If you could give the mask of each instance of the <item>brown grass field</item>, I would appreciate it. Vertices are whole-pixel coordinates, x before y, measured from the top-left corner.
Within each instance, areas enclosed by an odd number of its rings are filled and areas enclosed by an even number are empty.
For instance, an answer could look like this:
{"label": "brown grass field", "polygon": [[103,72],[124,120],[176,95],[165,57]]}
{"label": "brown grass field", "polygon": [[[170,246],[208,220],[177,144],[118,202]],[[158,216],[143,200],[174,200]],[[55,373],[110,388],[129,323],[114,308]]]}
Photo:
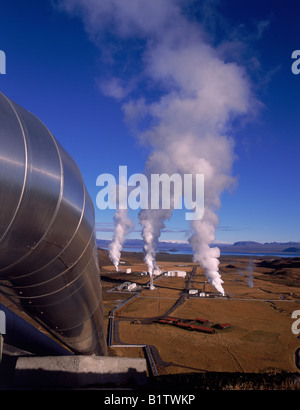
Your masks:
{"label": "brown grass field", "polygon": [[[299,261],[287,259],[278,260],[258,258],[253,262],[253,288],[248,285],[248,267],[249,259],[245,257],[226,256],[221,258],[220,271],[223,280],[226,297],[212,298],[189,297],[187,291],[182,304],[172,311],[170,316],[183,319],[206,318],[213,324],[220,323],[230,323],[230,329],[218,330],[213,334],[208,334],[177,328],[173,326],[160,324],[155,321],[157,317],[165,315],[185,291],[187,279],[179,278],[160,277],[154,282],[156,290],[142,288],[136,297],[115,311],[114,344],[138,344],[151,346],[159,375],[172,375],[185,373],[221,372],[266,374],[287,372],[292,373],[299,372],[296,362],[300,340],[290,329],[293,321],[291,317],[292,311],[300,309],[300,274]],[[124,269],[130,265],[133,273],[115,272],[110,264],[102,265],[101,271],[103,287],[103,296],[106,315],[123,300],[134,295],[126,293],[111,293],[106,291],[114,287],[114,282],[129,281],[134,282],[142,286],[150,279],[146,276],[140,276],[140,272],[146,270],[143,261],[136,256],[132,259],[126,255]],[[178,260],[167,260],[166,255],[162,255],[162,260],[157,261],[163,270],[184,270],[190,273],[195,265],[184,258],[184,266],[177,266],[183,263],[177,254]],[[203,271],[198,265],[190,285],[190,289],[203,289],[203,283],[206,279]],[[129,355],[130,349],[136,349],[135,355],[141,356],[141,351],[136,348],[113,347],[110,352],[117,355]],[[214,293],[215,289],[206,283],[206,291]]]}
{"label": "brown grass field", "polygon": [[[154,280],[155,289],[151,290],[145,286],[149,281],[149,276],[142,276],[141,272],[146,269],[142,254],[122,252],[121,272],[116,272],[109,259],[106,251],[98,249],[105,319],[108,340],[110,334],[109,317],[114,316],[112,338],[108,353],[112,356],[131,357],[146,357],[144,345],[149,346],[156,366],[157,374],[153,379],[149,368],[149,380],[156,380],[154,387],[168,385],[176,389],[185,385],[198,386],[208,389],[230,389],[234,390],[253,389],[277,389],[300,390],[300,338],[292,332],[291,327],[294,320],[291,316],[295,310],[300,310],[300,258],[251,258],[253,269],[253,286],[249,287],[249,258],[238,256],[220,256],[220,272],[224,283],[225,297],[197,297],[189,295],[188,289],[204,290],[205,277],[203,269],[194,264],[189,255],[170,255],[163,253],[157,255],[157,262],[162,271],[173,270],[185,270],[188,274],[186,278],[181,278],[161,276]],[[223,323],[230,323],[230,327],[222,330],[216,329],[213,334],[192,331],[157,322],[158,317],[167,315],[181,319],[193,320],[197,318],[207,319],[211,326]],[[139,288],[137,292],[115,291],[115,287],[126,281],[135,282]],[[25,314],[0,295],[0,301],[23,317],[31,322]],[[216,290],[206,282],[205,291],[211,295],[216,295]],[[125,273],[127,267],[131,268],[131,274]]]}

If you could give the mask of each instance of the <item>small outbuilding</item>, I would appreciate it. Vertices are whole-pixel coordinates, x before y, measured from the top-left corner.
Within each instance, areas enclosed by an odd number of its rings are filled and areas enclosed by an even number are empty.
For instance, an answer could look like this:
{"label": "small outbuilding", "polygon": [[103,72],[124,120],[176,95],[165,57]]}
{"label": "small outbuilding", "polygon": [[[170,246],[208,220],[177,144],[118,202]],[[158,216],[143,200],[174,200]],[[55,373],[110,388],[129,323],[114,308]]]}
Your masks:
{"label": "small outbuilding", "polygon": [[185,278],[186,276],[186,271],[179,271],[175,270],[177,271],[167,271],[165,274],[165,276],[172,277],[178,277]]}
{"label": "small outbuilding", "polygon": [[223,330],[231,327],[231,324],[229,323],[225,323],[221,324],[216,324],[214,327],[217,329]]}

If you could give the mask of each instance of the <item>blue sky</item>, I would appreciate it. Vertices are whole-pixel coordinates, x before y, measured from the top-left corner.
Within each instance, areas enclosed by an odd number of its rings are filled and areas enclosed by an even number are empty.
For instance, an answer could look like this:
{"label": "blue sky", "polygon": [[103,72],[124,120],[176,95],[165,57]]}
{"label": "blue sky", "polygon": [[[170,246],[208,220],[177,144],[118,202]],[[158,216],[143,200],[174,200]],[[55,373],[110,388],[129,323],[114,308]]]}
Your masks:
{"label": "blue sky", "polygon": [[[120,93],[131,92],[135,97],[145,95],[154,102],[164,90],[151,80],[140,80],[140,72],[145,69],[143,56],[146,38],[133,30],[130,36],[115,35],[111,18],[104,14],[92,23],[93,8],[89,9],[89,15],[71,8],[67,11],[57,7],[58,2],[29,0],[7,0],[0,3],[0,49],[6,53],[6,75],[0,75],[0,91],[39,117],[79,165],[89,192],[95,205],[98,236],[107,239],[111,238],[113,211],[100,211],[96,206],[96,177],[103,173],[117,174],[119,165],[127,165],[129,174],[143,171],[150,148],[139,143],[125,117],[123,103],[117,94],[113,99],[105,90],[105,81],[113,76],[122,79]],[[299,1],[259,0],[246,1],[232,0],[219,1],[185,1],[182,12],[186,20],[202,27],[210,46],[216,48],[228,44],[232,49],[232,59],[247,71],[253,92],[259,102],[257,111],[242,121],[232,122],[232,133],[235,139],[233,174],[238,180],[232,192],[222,192],[216,241],[232,242],[240,240],[271,241],[300,241],[300,220],[299,215],[300,193],[299,139],[300,119],[300,77],[291,73],[292,52],[300,48]],[[177,211],[167,224],[160,239],[187,240],[189,228],[181,212]],[[129,237],[140,237],[140,228],[137,221],[137,213],[131,211],[130,215],[136,220],[136,227]],[[69,6],[80,1],[67,0],[62,4]],[[96,10],[101,1],[89,1]]]}

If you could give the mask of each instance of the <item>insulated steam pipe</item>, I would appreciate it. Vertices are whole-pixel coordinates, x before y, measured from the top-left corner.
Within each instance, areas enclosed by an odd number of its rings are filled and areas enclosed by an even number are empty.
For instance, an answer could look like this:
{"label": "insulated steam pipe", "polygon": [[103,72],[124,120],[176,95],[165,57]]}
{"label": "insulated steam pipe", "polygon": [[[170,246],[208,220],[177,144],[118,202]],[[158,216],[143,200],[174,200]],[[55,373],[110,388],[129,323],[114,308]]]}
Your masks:
{"label": "insulated steam pipe", "polygon": [[0,292],[7,297],[42,324],[75,353],[107,355],[100,276],[96,249],[94,208],[77,165],[42,122],[35,116],[0,93]]}
{"label": "insulated steam pipe", "polygon": [[6,332],[4,336],[4,352],[7,346],[19,349],[25,352],[41,356],[61,356],[72,355],[69,351],[47,335],[42,332],[12,311],[0,303],[0,311],[4,312],[6,320]]}

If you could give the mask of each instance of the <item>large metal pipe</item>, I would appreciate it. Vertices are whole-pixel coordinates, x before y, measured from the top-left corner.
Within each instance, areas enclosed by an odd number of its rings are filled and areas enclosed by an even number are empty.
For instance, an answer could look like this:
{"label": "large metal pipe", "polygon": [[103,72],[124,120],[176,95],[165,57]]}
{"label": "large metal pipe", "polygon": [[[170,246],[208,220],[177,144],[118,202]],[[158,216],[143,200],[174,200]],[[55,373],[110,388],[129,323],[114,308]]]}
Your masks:
{"label": "large metal pipe", "polygon": [[5,314],[6,326],[6,331],[4,335],[4,353],[9,346],[9,354],[13,354],[16,347],[16,352],[22,351],[28,353],[41,356],[65,356],[73,354],[55,340],[43,333],[27,321],[9,309],[4,305],[0,303],[0,311]]}
{"label": "large metal pipe", "polygon": [[74,352],[82,354],[107,354],[100,276],[96,249],[94,208],[77,165],[42,122],[35,116],[0,93],[0,291],[26,312],[43,324]]}

